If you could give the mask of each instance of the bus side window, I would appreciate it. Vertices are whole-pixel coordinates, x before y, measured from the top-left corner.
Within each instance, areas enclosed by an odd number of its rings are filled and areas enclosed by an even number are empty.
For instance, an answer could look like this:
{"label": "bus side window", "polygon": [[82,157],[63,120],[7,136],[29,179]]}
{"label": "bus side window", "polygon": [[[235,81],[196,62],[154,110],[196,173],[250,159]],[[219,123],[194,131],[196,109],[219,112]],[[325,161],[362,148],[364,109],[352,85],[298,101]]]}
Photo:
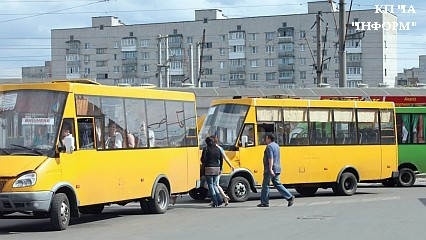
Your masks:
{"label": "bus side window", "polygon": [[94,149],[94,128],[93,119],[91,118],[81,118],[77,120],[78,124],[79,142],[79,148],[82,149]]}
{"label": "bus side window", "polygon": [[254,126],[253,124],[246,124],[244,127],[242,135],[240,139],[240,143],[242,144],[243,138],[244,136],[247,139],[246,146],[253,146],[255,145],[255,141]]}
{"label": "bus side window", "polygon": [[259,145],[265,145],[265,136],[269,133],[275,134],[274,124],[272,123],[258,123],[257,129],[258,141]]}

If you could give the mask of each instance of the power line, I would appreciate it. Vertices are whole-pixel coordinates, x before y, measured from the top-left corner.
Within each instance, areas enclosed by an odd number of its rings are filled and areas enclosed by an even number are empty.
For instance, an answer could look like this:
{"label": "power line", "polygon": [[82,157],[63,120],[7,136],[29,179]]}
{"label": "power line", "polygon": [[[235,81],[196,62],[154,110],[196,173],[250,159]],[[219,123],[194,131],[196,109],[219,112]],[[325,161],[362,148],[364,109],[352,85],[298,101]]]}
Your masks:
{"label": "power line", "polygon": [[89,3],[76,6],[66,8],[62,9],[54,10],[48,12],[40,13],[35,14],[23,17],[21,17],[5,20],[0,21],[0,23],[12,22],[13,21],[25,19],[36,17],[40,16],[45,15],[56,13],[63,11],[77,8],[82,7],[84,7],[99,3],[110,1],[108,0],[100,0],[98,1]]}

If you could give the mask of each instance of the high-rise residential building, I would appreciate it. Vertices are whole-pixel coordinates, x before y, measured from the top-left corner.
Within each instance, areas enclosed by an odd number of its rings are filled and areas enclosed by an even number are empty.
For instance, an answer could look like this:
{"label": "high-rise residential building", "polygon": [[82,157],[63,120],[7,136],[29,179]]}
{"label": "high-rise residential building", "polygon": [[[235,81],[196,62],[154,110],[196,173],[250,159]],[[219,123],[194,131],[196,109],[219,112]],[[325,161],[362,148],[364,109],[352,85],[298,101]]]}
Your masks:
{"label": "high-rise residential building", "polygon": [[397,74],[396,79],[395,77],[397,86],[426,86],[426,55],[420,55],[419,58],[419,67],[414,67],[407,69],[403,69],[403,72]]}
{"label": "high-rise residential building", "polygon": [[[52,78],[63,79],[90,78],[105,84],[115,84],[126,83],[134,85],[151,84],[163,87],[171,86],[180,86],[186,83],[208,87],[277,87],[286,88],[315,87],[322,82],[337,87],[339,83],[338,50],[338,12],[333,4],[326,1],[308,2],[308,13],[300,14],[231,18],[225,17],[220,9],[195,10],[195,21],[124,25],[117,17],[110,16],[92,17],[92,27],[61,29],[55,29],[51,31],[52,57]],[[346,66],[347,86],[354,87],[367,84],[371,86],[385,85],[394,86],[397,73],[397,26],[397,17],[391,13],[371,9],[351,11],[347,25],[346,50]],[[322,55],[320,61],[322,68],[322,79],[318,81],[315,67],[318,50]],[[319,36],[314,25],[318,12],[321,12],[320,31]],[[358,29],[351,22],[362,22]],[[317,49],[317,41],[320,41],[320,50]]]}

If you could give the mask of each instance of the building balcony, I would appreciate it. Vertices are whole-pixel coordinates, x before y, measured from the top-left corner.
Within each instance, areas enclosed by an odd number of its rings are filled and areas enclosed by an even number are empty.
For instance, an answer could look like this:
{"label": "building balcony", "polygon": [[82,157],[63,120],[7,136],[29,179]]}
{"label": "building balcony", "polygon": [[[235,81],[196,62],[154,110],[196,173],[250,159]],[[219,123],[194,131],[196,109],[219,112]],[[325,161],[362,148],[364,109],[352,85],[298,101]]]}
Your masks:
{"label": "building balcony", "polygon": [[278,57],[294,57],[294,50],[279,50],[278,53]]}
{"label": "building balcony", "polygon": [[293,36],[284,36],[280,37],[279,35],[278,39],[278,43],[287,43],[294,42],[294,40]]}
{"label": "building balcony", "polygon": [[123,71],[122,74],[122,78],[136,78],[137,76],[137,71],[129,71],[127,72]]}
{"label": "building balcony", "polygon": [[122,59],[122,65],[136,65],[137,63],[137,58],[131,58],[127,59]]}
{"label": "building balcony", "polygon": [[295,82],[294,76],[290,77],[279,77],[278,79],[278,83],[281,84],[294,84]]}
{"label": "building balcony", "polygon": [[346,66],[347,67],[361,67],[362,66],[361,62],[351,62],[347,61]]}
{"label": "building balcony", "polygon": [[346,47],[345,49],[346,53],[362,53],[362,48],[360,47]]}
{"label": "building balcony", "polygon": [[241,73],[246,71],[246,69],[245,65],[239,66],[231,66],[233,65],[229,66],[229,69],[231,73]]}
{"label": "building balcony", "polygon": [[362,80],[362,74],[346,74],[346,77],[348,81]]}
{"label": "building balcony", "polygon": [[282,63],[278,64],[278,70],[281,71],[289,71],[294,70],[294,64],[285,64]]}
{"label": "building balcony", "polygon": [[80,48],[67,48],[66,51],[66,55],[79,55],[81,50]]}
{"label": "building balcony", "polygon": [[229,83],[230,86],[240,86],[245,85],[245,79],[239,79],[237,80],[230,80]]}

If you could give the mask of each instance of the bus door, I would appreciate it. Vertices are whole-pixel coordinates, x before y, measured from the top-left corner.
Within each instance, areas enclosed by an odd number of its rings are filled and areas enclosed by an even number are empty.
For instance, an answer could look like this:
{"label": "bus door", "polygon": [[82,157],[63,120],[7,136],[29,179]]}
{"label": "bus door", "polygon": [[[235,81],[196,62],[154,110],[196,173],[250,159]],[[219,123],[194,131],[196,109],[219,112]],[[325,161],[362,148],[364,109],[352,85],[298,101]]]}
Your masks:
{"label": "bus door", "polygon": [[61,135],[67,130],[64,129],[71,125],[71,129],[70,133],[75,145],[73,150],[64,149],[64,145],[68,141],[64,140],[64,136],[60,136],[59,146],[63,146],[60,149],[60,157],[62,165],[62,171],[64,178],[64,180],[72,184],[77,194],[78,199],[81,205],[95,204],[96,203],[107,201],[112,193],[112,189],[114,185],[110,178],[106,172],[111,166],[108,165],[102,155],[107,154],[107,151],[99,152],[96,150],[94,118],[77,118],[77,127],[74,127],[74,119],[64,119],[62,126]]}
{"label": "bus door", "polygon": [[263,153],[266,146],[260,146],[257,141],[259,133],[255,132],[255,128],[254,124],[245,124],[242,133],[240,137],[239,145],[240,159],[240,167],[248,169],[253,175],[257,185],[261,185],[263,177]]}

